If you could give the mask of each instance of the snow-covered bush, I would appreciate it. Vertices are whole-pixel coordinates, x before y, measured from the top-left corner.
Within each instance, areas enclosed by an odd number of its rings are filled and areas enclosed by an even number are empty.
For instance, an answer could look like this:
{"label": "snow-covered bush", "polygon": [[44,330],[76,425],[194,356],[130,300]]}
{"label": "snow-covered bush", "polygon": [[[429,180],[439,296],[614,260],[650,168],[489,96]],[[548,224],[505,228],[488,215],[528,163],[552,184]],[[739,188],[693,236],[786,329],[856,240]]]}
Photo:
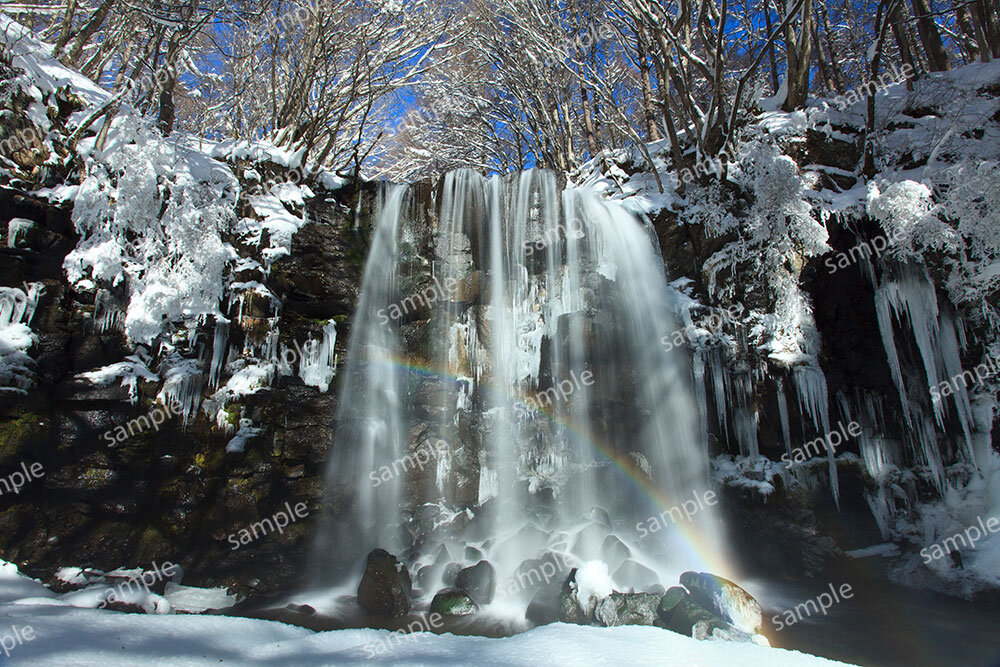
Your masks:
{"label": "snow-covered bush", "polygon": [[218,313],[225,285],[224,272],[227,263],[236,257],[235,251],[220,236],[229,231],[235,219],[236,194],[216,169],[196,170],[199,161],[181,147],[135,132],[135,143],[120,146],[108,156],[106,164],[90,161],[86,178],[81,183],[72,218],[82,241],[65,259],[64,267],[72,284],[85,278],[115,284],[125,280],[129,296],[125,324],[126,334],[133,340],[148,344],[161,333],[166,323]]}

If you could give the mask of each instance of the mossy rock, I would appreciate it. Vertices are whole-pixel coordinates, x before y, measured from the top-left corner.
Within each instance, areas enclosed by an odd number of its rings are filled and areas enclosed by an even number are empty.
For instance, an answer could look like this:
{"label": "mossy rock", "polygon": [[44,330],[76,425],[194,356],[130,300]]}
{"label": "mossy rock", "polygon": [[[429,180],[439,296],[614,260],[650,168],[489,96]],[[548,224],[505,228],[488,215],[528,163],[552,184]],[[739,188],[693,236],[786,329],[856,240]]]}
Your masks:
{"label": "mossy rock", "polygon": [[0,422],[0,463],[6,463],[22,459],[26,452],[41,445],[47,436],[49,427],[46,419],[37,413],[26,413],[18,418],[10,421]]}
{"label": "mossy rock", "polygon": [[474,614],[478,609],[477,605],[468,594],[461,590],[457,589],[446,589],[437,593],[434,597],[431,604],[430,611],[445,616],[462,616]]}

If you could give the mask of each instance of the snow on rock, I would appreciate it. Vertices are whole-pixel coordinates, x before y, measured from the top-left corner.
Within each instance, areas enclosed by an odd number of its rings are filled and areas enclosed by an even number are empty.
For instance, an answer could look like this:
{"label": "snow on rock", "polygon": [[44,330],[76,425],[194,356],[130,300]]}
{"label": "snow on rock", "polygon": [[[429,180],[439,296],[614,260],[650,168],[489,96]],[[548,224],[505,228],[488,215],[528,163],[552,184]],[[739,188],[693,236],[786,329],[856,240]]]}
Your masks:
{"label": "snow on rock", "polygon": [[21,289],[0,286],[0,396],[11,393],[26,394],[33,382],[34,374],[34,360],[26,353],[38,341],[30,326],[43,287],[41,283],[33,283]]}
{"label": "snow on rock", "polygon": [[209,610],[223,609],[234,606],[238,600],[237,595],[231,595],[226,588],[202,588],[183,586],[170,581],[165,584],[164,596],[175,612],[200,613]]}
{"label": "snow on rock", "polygon": [[147,365],[148,361],[137,354],[128,356],[125,361],[119,362],[91,371],[81,373],[76,376],[80,379],[102,387],[108,386],[116,380],[121,379],[121,385],[128,388],[129,397],[133,404],[138,400],[138,381],[159,382],[159,377],[150,370]]}
{"label": "snow on rock", "polygon": [[585,610],[592,609],[596,602],[610,595],[614,590],[614,583],[609,573],[608,565],[601,561],[588,561],[577,569],[575,580],[575,596],[581,608]]}

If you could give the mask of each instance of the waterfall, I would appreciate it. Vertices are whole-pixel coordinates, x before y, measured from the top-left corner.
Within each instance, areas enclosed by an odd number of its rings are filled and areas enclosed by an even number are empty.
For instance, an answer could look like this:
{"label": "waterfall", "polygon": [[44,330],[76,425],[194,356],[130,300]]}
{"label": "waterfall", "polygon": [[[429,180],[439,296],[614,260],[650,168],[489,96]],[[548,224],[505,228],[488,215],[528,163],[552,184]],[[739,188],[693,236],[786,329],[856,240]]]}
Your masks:
{"label": "waterfall", "polygon": [[710,501],[677,521],[683,501],[707,497],[708,461],[689,363],[681,350],[667,351],[660,339],[676,330],[663,263],[652,230],[623,208],[581,188],[560,189],[554,173],[538,170],[488,179],[466,169],[447,174],[436,193],[405,186],[382,186],[357,312],[351,323],[346,370],[342,375],[326,495],[329,513],[319,532],[314,557],[327,585],[356,576],[365,553],[378,546],[401,555],[428,596],[442,586],[439,564],[450,561],[469,566],[483,556],[496,567],[499,598],[525,561],[556,553],[571,563],[604,560],[620,590],[673,584],[682,570],[706,567],[704,549],[725,552]]}

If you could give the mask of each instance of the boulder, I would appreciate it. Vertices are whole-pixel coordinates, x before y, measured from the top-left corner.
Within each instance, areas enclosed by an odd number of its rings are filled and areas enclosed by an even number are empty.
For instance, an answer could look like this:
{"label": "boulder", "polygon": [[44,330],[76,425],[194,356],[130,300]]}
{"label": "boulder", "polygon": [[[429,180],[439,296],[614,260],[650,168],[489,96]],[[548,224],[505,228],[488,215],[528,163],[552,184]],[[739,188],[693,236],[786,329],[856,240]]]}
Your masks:
{"label": "boulder", "polygon": [[631,550],[616,535],[608,535],[604,540],[601,546],[601,559],[612,567],[617,567],[632,555]]}
{"label": "boulder", "polygon": [[595,610],[595,619],[597,623],[605,627],[628,625],[656,625],[658,621],[657,613],[660,596],[646,593],[621,593],[615,592],[599,601]]}
{"label": "boulder", "polygon": [[736,584],[724,578],[706,573],[689,572],[681,574],[680,583],[690,591],[691,598],[705,609],[720,617],[740,630],[751,635],[756,634],[762,626],[763,614],[761,605],[746,591]]}
{"label": "boulder", "polygon": [[576,593],[577,592],[576,575],[578,570],[574,567],[563,584],[559,597],[559,605],[558,620],[567,623],[586,625],[591,623],[593,611],[596,605],[588,610],[583,609],[579,603]]}
{"label": "boulder", "polygon": [[694,629],[697,624],[701,636],[711,635],[715,628],[727,629],[732,628],[731,624],[702,607],[689,596],[681,600],[670,612],[664,626],[670,630],[688,636],[694,636]]}
{"label": "boulder", "polygon": [[669,625],[671,616],[680,603],[689,597],[688,592],[682,587],[676,586],[670,588],[664,593],[659,602],[657,608],[657,614],[662,624]]}
{"label": "boulder", "polygon": [[525,619],[537,625],[541,625],[558,622],[560,618],[561,602],[561,592],[559,586],[549,586],[538,589],[532,598],[526,610]]}
{"label": "boulder", "polygon": [[656,585],[660,584],[659,578],[655,572],[631,559],[626,559],[621,564],[614,572],[612,576],[616,584],[626,588],[630,588],[636,592],[645,591]]}
{"label": "boulder", "polygon": [[464,591],[456,589],[445,589],[437,593],[432,600],[430,608],[430,613],[436,613],[446,616],[460,616],[469,615],[475,613],[478,609],[477,605],[469,595]]}
{"label": "boulder", "polygon": [[455,583],[456,587],[466,592],[475,603],[480,606],[486,605],[493,601],[496,589],[496,575],[494,567],[487,560],[481,560],[476,565],[462,569],[457,576]]}
{"label": "boulder", "polygon": [[394,617],[405,616],[409,611],[412,592],[411,580],[406,566],[393,555],[382,549],[375,549],[368,555],[364,573],[358,588],[358,604],[373,614],[388,614]]}
{"label": "boulder", "polygon": [[456,562],[451,562],[446,565],[442,573],[442,583],[446,586],[454,586],[459,574],[462,570],[462,566]]}

